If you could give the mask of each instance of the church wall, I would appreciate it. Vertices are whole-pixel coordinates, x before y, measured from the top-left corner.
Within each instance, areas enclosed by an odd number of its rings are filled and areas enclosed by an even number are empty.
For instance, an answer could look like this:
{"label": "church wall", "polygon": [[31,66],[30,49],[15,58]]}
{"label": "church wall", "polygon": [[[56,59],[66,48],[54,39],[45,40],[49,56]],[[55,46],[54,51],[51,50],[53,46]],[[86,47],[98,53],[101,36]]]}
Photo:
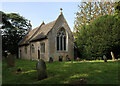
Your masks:
{"label": "church wall", "polygon": [[31,47],[33,43],[34,47],[34,54],[32,51],[32,46],[31,49],[31,59],[33,60],[37,60],[38,58],[38,47],[40,47],[39,42],[34,42],[30,43]]}
{"label": "church wall", "polygon": [[30,46],[28,45],[26,46],[27,48],[27,53],[25,53],[25,46],[23,46],[19,47],[19,50],[21,50],[21,53],[18,54],[20,54],[20,58],[23,59],[30,59]]}
{"label": "church wall", "polygon": [[68,35],[68,57],[72,60],[74,60],[74,39],[71,31],[67,23],[65,22],[67,21],[64,21],[64,25],[63,25],[67,31]]}
{"label": "church wall", "polygon": [[[48,60],[48,39],[45,39],[45,40],[34,42],[29,43],[32,45],[33,43],[35,51],[33,54],[32,49],[31,47],[31,59],[36,60],[38,59],[38,48],[40,51],[40,59],[42,59],[46,61]],[[45,53],[41,53],[41,50],[40,43],[44,43],[43,42],[45,43]]]}
{"label": "church wall", "polygon": [[[74,47],[73,43],[72,34],[66,22],[63,17],[59,17],[59,18],[56,23],[56,24],[53,28],[49,33],[48,35],[49,45],[48,44],[49,48],[49,52],[48,57],[53,57],[54,61],[58,61],[59,60],[59,56],[63,56],[63,60],[67,60],[66,59],[67,54],[68,56],[72,61],[74,58]],[[64,27],[66,31],[68,36],[67,45],[68,46],[66,51],[57,51],[56,44],[56,37],[57,31],[62,27]]]}
{"label": "church wall", "polygon": [[68,55],[71,60],[74,60],[74,45],[73,40],[72,42],[69,38],[68,43]]}

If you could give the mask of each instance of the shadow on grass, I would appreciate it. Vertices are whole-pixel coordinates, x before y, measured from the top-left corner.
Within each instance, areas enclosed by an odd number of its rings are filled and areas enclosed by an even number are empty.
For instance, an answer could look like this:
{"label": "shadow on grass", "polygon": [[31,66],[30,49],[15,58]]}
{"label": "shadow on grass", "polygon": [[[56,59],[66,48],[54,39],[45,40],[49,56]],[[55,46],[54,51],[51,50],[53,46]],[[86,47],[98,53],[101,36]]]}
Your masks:
{"label": "shadow on grass", "polygon": [[[109,84],[115,84],[119,82],[117,75],[118,77],[118,66],[117,61],[113,62],[114,61],[108,61],[108,63],[100,62],[79,62],[75,61],[71,62],[60,62],[46,63],[47,67],[47,70],[48,78],[47,78],[43,80],[38,81],[36,80],[37,76],[37,73],[35,69],[36,61],[17,60],[15,68],[10,69],[6,68],[6,64],[4,62],[3,65],[3,83],[6,84],[25,84],[74,84],[78,83],[91,84]],[[20,67],[22,67],[22,72],[21,74],[17,74],[11,73]]]}

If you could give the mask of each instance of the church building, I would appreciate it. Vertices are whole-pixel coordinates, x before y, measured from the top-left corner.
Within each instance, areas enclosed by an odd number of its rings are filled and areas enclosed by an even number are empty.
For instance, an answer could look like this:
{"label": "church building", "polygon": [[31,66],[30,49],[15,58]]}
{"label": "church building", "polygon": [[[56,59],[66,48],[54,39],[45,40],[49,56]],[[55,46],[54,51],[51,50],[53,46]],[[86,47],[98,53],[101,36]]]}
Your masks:
{"label": "church building", "polygon": [[18,43],[19,47],[19,51],[18,49],[19,54],[19,58],[24,59],[34,60],[43,59],[45,61],[49,61],[50,57],[51,58],[55,61],[59,61],[61,57],[62,59],[62,60],[66,61],[68,57],[70,60],[74,60],[74,38],[69,26],[68,25],[66,20],[62,12],[60,12],[60,14],[56,20],[46,24],[44,22],[39,26],[34,29],[29,31],[22,40]]}

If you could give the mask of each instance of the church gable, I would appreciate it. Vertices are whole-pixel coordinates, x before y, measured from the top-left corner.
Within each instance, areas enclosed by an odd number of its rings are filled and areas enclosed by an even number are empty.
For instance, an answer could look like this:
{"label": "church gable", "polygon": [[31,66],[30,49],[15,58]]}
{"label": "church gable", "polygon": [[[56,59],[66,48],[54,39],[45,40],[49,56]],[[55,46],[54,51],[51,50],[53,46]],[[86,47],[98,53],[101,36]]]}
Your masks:
{"label": "church gable", "polygon": [[67,32],[70,39],[73,40],[74,40],[72,33],[72,31],[71,31],[69,26],[65,18],[64,17],[63,13],[61,12],[57,19],[56,20],[56,21],[52,29],[50,29],[52,30],[48,32],[48,34],[51,33],[53,33],[54,36],[56,36],[58,31],[60,30],[58,29],[64,28],[66,32]]}
{"label": "church gable", "polygon": [[49,53],[48,52],[48,57],[52,57],[56,60],[60,59],[59,58],[59,57],[63,57],[63,60],[66,60],[66,56],[69,57],[67,56],[71,56],[71,59],[73,59],[73,55],[74,51],[73,51],[74,49],[73,44],[74,44],[73,40],[73,36],[71,31],[66,21],[66,19],[65,19],[63,14],[61,13],[63,12],[61,12],[57,19],[56,20],[56,21],[53,27],[48,33],[47,38],[48,36],[48,47],[49,45],[48,49]]}

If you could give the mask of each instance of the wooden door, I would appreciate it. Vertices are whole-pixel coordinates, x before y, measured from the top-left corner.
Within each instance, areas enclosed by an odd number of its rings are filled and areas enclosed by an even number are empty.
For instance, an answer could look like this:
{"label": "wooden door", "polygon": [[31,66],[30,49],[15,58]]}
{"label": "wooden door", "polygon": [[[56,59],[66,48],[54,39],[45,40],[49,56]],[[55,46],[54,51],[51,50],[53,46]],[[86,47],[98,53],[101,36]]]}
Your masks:
{"label": "wooden door", "polygon": [[38,59],[40,59],[40,50],[38,48]]}

